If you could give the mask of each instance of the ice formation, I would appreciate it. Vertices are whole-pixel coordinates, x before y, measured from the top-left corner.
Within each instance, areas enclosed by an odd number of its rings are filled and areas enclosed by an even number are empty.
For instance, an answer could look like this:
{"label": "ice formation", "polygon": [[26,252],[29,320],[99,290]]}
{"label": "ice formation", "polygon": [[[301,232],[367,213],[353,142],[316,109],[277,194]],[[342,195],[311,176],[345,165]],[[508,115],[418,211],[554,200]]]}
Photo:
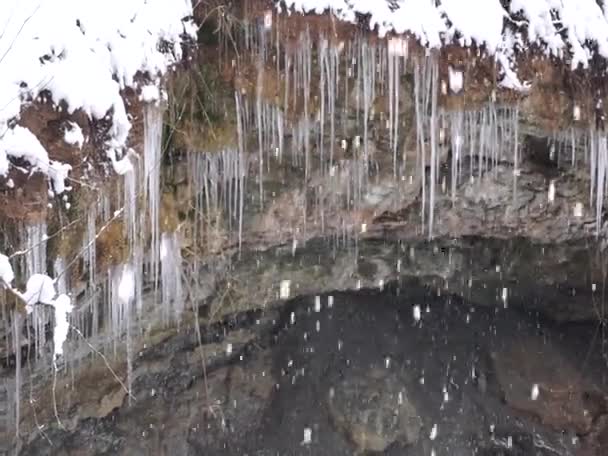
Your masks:
{"label": "ice formation", "polygon": [[179,319],[184,309],[184,298],[182,290],[182,265],[181,246],[178,233],[173,232],[161,234],[160,249],[161,279],[162,293],[162,307],[166,315],[169,310],[173,310],[175,319]]}
{"label": "ice formation", "polygon": [[[55,323],[53,332],[54,342],[54,356],[57,357],[63,354],[63,343],[66,341],[69,327],[68,316],[71,312],[73,308],[70,299],[67,295],[62,293],[58,294],[55,286],[55,282],[52,278],[45,274],[34,274],[29,277],[26,284],[25,291],[22,292],[11,287],[14,276],[13,270],[8,258],[4,255],[0,254],[0,278],[3,282],[3,286],[10,288],[15,295],[19,297],[24,303],[28,314],[31,314],[36,306],[43,305],[52,306],[55,310]],[[37,333],[39,329],[38,322],[34,321],[34,329]],[[41,340],[42,335],[36,334],[34,340]]]}

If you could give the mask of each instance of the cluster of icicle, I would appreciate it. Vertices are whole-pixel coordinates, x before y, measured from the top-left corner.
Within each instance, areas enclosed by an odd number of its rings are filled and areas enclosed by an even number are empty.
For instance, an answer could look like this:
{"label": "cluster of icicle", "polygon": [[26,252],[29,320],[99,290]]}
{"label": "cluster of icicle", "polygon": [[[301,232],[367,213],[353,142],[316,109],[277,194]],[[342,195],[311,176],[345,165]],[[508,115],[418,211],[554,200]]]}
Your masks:
{"label": "cluster of icicle", "polygon": [[[348,42],[331,40],[323,36],[315,41],[309,29],[301,32],[296,46],[282,46],[278,33],[273,37],[264,24],[255,24],[247,31],[245,43],[249,51],[259,56],[260,62],[255,94],[236,93],[239,137],[254,131],[257,136],[257,175],[259,204],[263,209],[265,201],[264,175],[273,159],[304,170],[305,181],[309,182],[314,171],[333,178],[330,182],[331,188],[317,189],[312,208],[304,198],[302,230],[306,230],[307,218],[312,214],[323,231],[331,214],[339,209],[356,210],[362,206],[373,185],[373,175],[379,171],[371,128],[373,117],[385,116],[389,150],[392,155],[392,175],[398,185],[407,186],[417,174],[422,178],[421,220],[432,237],[435,205],[441,159],[452,149],[451,199],[455,202],[457,185],[464,181],[467,170],[477,178],[505,158],[512,159],[517,167],[518,153],[518,109],[490,104],[480,111],[464,112],[443,111],[438,105],[438,92],[446,89],[439,79],[437,62],[434,57],[410,57],[406,40],[399,38],[388,39],[387,44],[373,44],[361,35]],[[417,138],[415,162],[408,162],[403,130],[407,127],[399,109],[407,89],[403,81],[408,73],[414,74],[415,129]],[[298,119],[287,121],[285,112],[275,101],[263,97],[264,80],[272,66],[276,66],[276,79],[282,81],[285,91],[278,96],[279,104],[288,109],[303,101],[302,111]],[[350,133],[348,126],[352,119],[360,130],[351,143],[358,152],[349,160],[340,160],[337,150],[348,147],[345,139]],[[469,153],[478,155],[483,166],[473,169],[471,160],[466,170],[462,165],[462,158]],[[380,96],[388,99],[388,114],[378,113],[374,103]],[[319,111],[309,112],[310,100],[317,99]],[[276,49],[276,57],[271,58],[272,47]],[[342,225],[346,231],[354,228]]]}
{"label": "cluster of icicle", "polygon": [[[376,116],[385,116],[388,147],[392,154],[392,173],[396,181],[406,186],[416,176],[422,180],[420,218],[430,238],[434,235],[435,207],[439,193],[447,193],[454,205],[457,201],[457,189],[460,184],[481,178],[502,163],[507,163],[513,168],[513,198],[515,202],[521,162],[519,106],[500,105],[491,99],[482,109],[466,111],[443,110],[438,103],[439,94],[459,94],[463,89],[463,74],[449,66],[449,81],[440,80],[436,55],[410,57],[406,40],[396,37],[374,44],[361,35],[346,43],[321,35],[315,40],[309,28],[299,33],[297,44],[284,44],[267,19],[249,25],[244,37],[246,49],[260,58],[256,93],[245,96],[236,92],[239,136],[254,132],[257,137],[257,177],[260,207],[264,206],[265,198],[263,174],[268,171],[272,160],[285,161],[303,170],[308,182],[313,169],[334,177],[331,190],[318,191],[313,199],[315,207],[309,207],[309,198],[304,199],[304,217],[302,227],[306,230],[307,216],[313,213],[320,227],[325,227],[328,213],[337,207],[348,210],[360,207],[373,182],[375,148],[371,139],[370,120]],[[595,212],[597,234],[602,231],[602,213],[608,188],[605,132],[594,130],[581,130],[573,128],[553,137],[554,160],[562,165],[569,161],[574,169],[584,163],[590,168],[590,189],[589,212]],[[400,116],[402,101],[412,89],[403,83],[413,74],[413,103],[415,107],[416,160],[407,161],[403,131],[409,127]],[[349,120],[354,120],[360,131],[353,142],[360,152],[348,163],[339,163],[335,153],[349,134]],[[268,100],[262,94],[269,68],[274,68],[285,89],[275,100]],[[303,111],[297,119],[288,120],[283,108],[295,107],[303,99]],[[388,98],[388,115],[377,112],[373,102],[380,97]],[[447,156],[450,161],[450,177],[440,176],[440,165]],[[310,113],[309,104],[313,98],[317,101],[318,111]],[[578,202],[573,216],[582,217]],[[549,187],[549,203],[556,194]]]}
{"label": "cluster of icicle", "polygon": [[[36,330],[35,342],[41,342],[44,332],[44,328],[47,323],[47,319],[45,315],[44,306],[49,306],[54,309],[54,328],[53,332],[54,354],[55,359],[63,354],[63,345],[67,338],[69,325],[68,316],[73,308],[70,297],[66,294],[58,291],[56,286],[57,280],[41,272],[36,272],[40,268],[33,268],[34,273],[29,273],[24,292],[13,287],[14,273],[9,258],[0,253],[0,285],[10,291],[24,305],[27,315],[32,315]],[[15,339],[14,348],[21,347],[20,337],[21,329],[14,331],[13,335]],[[15,311],[13,318],[18,319],[20,315]]]}
{"label": "cluster of icicle", "polygon": [[[24,304],[26,312],[26,321],[33,324],[35,334],[33,339],[40,351],[45,335],[45,325],[50,322],[49,309],[54,317],[53,338],[53,369],[57,370],[57,361],[63,354],[64,344],[67,339],[70,324],[68,318],[73,309],[70,297],[61,290],[59,278],[53,279],[44,273],[36,272],[43,270],[40,261],[45,260],[45,256],[36,255],[42,253],[38,245],[25,252],[27,268],[30,272],[24,291],[19,290],[13,286],[14,274],[12,266],[7,256],[0,254],[0,288],[5,288],[18,300]],[[13,417],[17,437],[19,433],[22,376],[21,371],[22,358],[21,349],[23,343],[22,334],[24,320],[19,310],[14,310],[10,316],[11,327],[7,334],[12,334],[12,345],[15,356],[14,405]],[[6,412],[11,409],[9,404],[2,404]],[[4,323],[9,324],[8,317]]]}
{"label": "cluster of icicle", "polygon": [[[124,174],[124,195],[122,201],[123,217],[128,245],[128,257],[125,262],[108,270],[106,286],[108,309],[103,312],[109,317],[102,325],[110,334],[114,352],[119,348],[124,336],[127,362],[127,389],[131,391],[132,375],[133,335],[138,321],[152,317],[159,309],[162,322],[178,321],[184,307],[182,288],[182,267],[180,238],[177,233],[160,233],[159,223],[160,213],[163,114],[163,106],[157,102],[145,105],[144,120],[144,138],[143,157],[128,153],[129,166]],[[145,301],[144,286],[150,284],[153,292],[152,299]],[[90,333],[97,334],[101,332],[100,323],[98,319],[92,325]],[[160,285],[160,306],[156,305]],[[89,247],[94,249],[94,241]],[[94,269],[94,263],[88,266]]]}
{"label": "cluster of icicle", "polygon": [[[145,108],[145,133],[143,158],[130,151],[114,167],[123,177],[123,191],[118,201],[109,193],[105,193],[87,210],[85,235],[80,253],[88,278],[83,295],[70,282],[69,268],[74,264],[61,257],[55,259],[53,265],[55,280],[47,274],[47,223],[24,225],[20,231],[22,251],[13,256],[20,258],[19,271],[29,278],[24,293],[12,287],[14,273],[8,258],[0,254],[0,282],[25,303],[27,311],[25,318],[16,311],[11,316],[11,326],[6,332],[12,334],[12,352],[17,356],[15,376],[15,419],[18,434],[21,388],[25,381],[21,369],[21,345],[28,344],[37,360],[36,371],[44,370],[50,365],[44,362],[48,352],[47,327],[54,321],[52,367],[57,370],[60,360],[71,366],[82,358],[80,339],[71,340],[66,344],[70,328],[86,339],[83,353],[91,353],[92,346],[98,353],[109,350],[115,353],[125,350],[128,365],[127,386],[130,392],[132,377],[133,334],[137,331],[136,323],[158,312],[165,322],[179,319],[183,309],[181,244],[178,233],[159,233],[160,184],[160,164],[162,153],[163,110],[159,105],[151,104]],[[123,263],[112,267],[105,276],[96,271],[97,263],[96,241],[110,223],[119,217],[123,218],[129,254]],[[144,303],[144,284],[151,284],[155,296]],[[73,307],[68,291],[78,298],[77,306]],[[28,331],[27,341],[22,339],[24,328]],[[155,299],[157,290],[160,300]]]}

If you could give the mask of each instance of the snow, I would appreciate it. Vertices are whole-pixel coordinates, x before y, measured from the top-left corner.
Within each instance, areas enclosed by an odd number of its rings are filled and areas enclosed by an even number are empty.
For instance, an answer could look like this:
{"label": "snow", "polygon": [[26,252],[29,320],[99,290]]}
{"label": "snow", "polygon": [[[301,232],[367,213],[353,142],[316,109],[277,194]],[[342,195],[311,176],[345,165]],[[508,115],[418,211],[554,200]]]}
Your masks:
{"label": "snow", "polygon": [[453,69],[451,66],[448,68],[449,80],[449,86],[451,91],[456,94],[460,93],[463,88],[464,83],[463,80],[463,72],[458,70]]}
{"label": "snow", "polygon": [[[67,174],[67,165],[58,165],[48,168],[52,163],[42,145],[29,130],[13,123],[19,116],[23,104],[40,98],[41,92],[47,91],[56,107],[63,101],[69,115],[79,108],[91,118],[101,119],[111,115],[111,136],[108,146],[119,149],[124,147],[131,126],[120,90],[126,87],[138,88],[135,79],[137,73],[146,74],[153,80],[167,71],[170,65],[181,58],[181,40],[183,35],[193,36],[195,29],[188,16],[192,14],[191,2],[186,0],[55,0],[49,3],[36,0],[3,0],[0,5],[0,175],[5,176],[9,168],[9,157],[24,157],[37,171],[49,173],[58,194],[62,186],[57,182]],[[79,128],[72,127],[64,132],[66,142],[81,147],[84,139]],[[158,48],[161,41],[175,44],[170,52],[163,52]],[[153,89],[145,89],[148,95]]]}
{"label": "snow", "polygon": [[272,17],[272,11],[265,11],[264,16],[264,27],[266,30],[270,30],[272,27],[273,18]]}
{"label": "snow", "polygon": [[554,25],[551,15],[551,7],[548,2],[542,1],[516,0],[512,0],[509,11],[513,14],[520,13],[528,20],[527,29],[528,37],[531,42],[543,41],[546,45],[549,53],[556,56],[560,56],[565,45]]}
{"label": "snow", "polygon": [[154,102],[160,100],[160,91],[158,86],[149,84],[142,87],[141,92],[140,99],[145,102],[149,103]]}
{"label": "snow", "polygon": [[552,8],[557,11],[564,28],[567,30],[567,40],[573,54],[572,65],[574,69],[579,63],[586,66],[591,56],[592,52],[585,40],[589,40],[597,44],[599,54],[604,57],[608,57],[608,22],[605,16],[607,5],[603,6],[604,10],[593,0],[544,0],[548,3],[551,4]]}
{"label": "snow", "polygon": [[124,157],[120,159],[121,160],[116,159],[116,150],[112,149],[108,153],[113,166],[114,171],[119,175],[123,175],[134,172],[134,168],[131,159],[132,156],[136,156],[135,152],[131,149],[128,150]]}
{"label": "snow", "polygon": [[0,138],[0,175],[5,176],[9,170],[9,162],[8,157],[26,160],[31,166],[31,170],[41,172],[47,175],[52,180],[53,189],[56,194],[61,194],[65,189],[65,180],[71,170],[70,165],[55,161],[49,159],[47,151],[33,133],[28,129],[18,125],[13,128],[6,131]]}
{"label": "snow", "polygon": [[55,357],[59,356],[63,354],[63,345],[67,338],[69,327],[68,315],[73,309],[70,298],[64,294],[60,294],[51,304],[55,310],[55,325],[53,333],[54,349],[54,353]]}
{"label": "snow", "polygon": [[538,384],[534,384],[532,387],[530,396],[531,400],[535,401],[538,399],[539,395],[539,388]]}
{"label": "snow", "polygon": [[52,182],[54,192],[58,195],[62,193],[66,190],[65,181],[68,177],[68,175],[72,168],[71,165],[51,160],[49,162],[48,175]]}
{"label": "snow", "polygon": [[506,89],[516,90],[522,92],[526,92],[529,88],[529,83],[522,83],[517,76],[514,70],[511,68],[512,64],[507,56],[503,53],[499,53],[495,56],[497,61],[500,65],[502,70],[502,78],[500,82],[499,81],[499,86]]}
{"label": "snow", "polygon": [[47,172],[49,163],[48,153],[30,130],[20,126],[7,130],[0,140],[0,174],[5,175],[9,170],[7,156],[15,158],[21,158],[29,162],[34,170],[39,170],[43,172]]}
{"label": "snow", "polygon": [[133,299],[135,295],[135,278],[133,270],[131,266],[124,266],[118,287],[118,298],[123,304],[128,305]]}
{"label": "snow", "polygon": [[413,317],[416,322],[419,322],[421,318],[421,309],[419,305],[415,305],[413,308]]}
{"label": "snow", "polygon": [[289,280],[282,280],[280,283],[280,288],[279,295],[280,299],[288,299],[290,295],[290,291],[291,281]]}
{"label": "snow", "polygon": [[429,437],[431,441],[436,439],[438,432],[438,428],[437,424],[434,424],[431,430]]}
{"label": "snow", "polygon": [[448,29],[448,40],[458,32],[462,35],[462,44],[469,47],[473,42],[487,45],[489,52],[494,53],[501,44],[502,38],[503,19],[506,15],[506,11],[502,7],[499,0],[442,0],[439,10],[447,16],[452,24]]}
{"label": "snow", "polygon": [[302,443],[303,445],[307,445],[311,443],[312,441],[312,429],[310,428],[305,428],[304,431],[304,437]]}
{"label": "snow", "polygon": [[[524,28],[529,42],[540,46],[550,55],[562,57],[567,48],[572,55],[571,64],[573,68],[588,65],[595,44],[600,55],[608,58],[608,5],[599,6],[595,0],[513,0],[508,10],[503,9],[500,0],[444,0],[437,2],[426,0],[396,0],[389,3],[398,6],[391,11],[388,0],[288,0],[284,3],[290,11],[322,13],[330,8],[338,19],[356,23],[356,13],[370,14],[370,28],[377,28],[381,37],[392,31],[398,34],[410,32],[425,46],[438,47],[458,36],[461,45],[469,46],[474,43],[485,46],[490,53],[511,55],[518,41],[512,39],[508,26],[515,24]],[[560,35],[561,30],[555,27],[560,22],[565,31],[565,42]],[[523,15],[524,21],[515,20],[516,13]]]}
{"label": "snow", "polygon": [[70,145],[74,145],[81,149],[84,143],[84,137],[81,129],[77,123],[73,122],[69,122],[67,127],[64,133],[64,141]]}
{"label": "snow", "polygon": [[48,275],[42,274],[34,274],[27,280],[25,292],[20,295],[25,302],[28,310],[32,308],[32,306],[38,303],[52,305],[56,294],[54,282]]}
{"label": "snow", "polygon": [[[53,306],[55,313],[55,324],[53,332],[54,348],[54,356],[57,357],[63,354],[63,344],[67,338],[69,327],[68,315],[73,309],[70,298],[64,294],[57,295],[54,279],[45,274],[33,274],[29,278],[26,284],[26,288],[24,292],[13,289],[14,293],[22,298],[25,303],[26,311],[30,314],[34,310],[34,306],[38,304],[43,304]],[[9,286],[13,279],[13,272],[8,259],[5,255],[0,254],[0,277],[6,286]]]}
{"label": "snow", "polygon": [[12,267],[7,256],[0,254],[0,281],[2,281],[4,286],[10,286],[14,278],[14,275]]}
{"label": "snow", "polygon": [[394,56],[403,57],[407,56],[408,48],[406,39],[399,37],[389,39],[388,44],[388,51],[389,55]]}

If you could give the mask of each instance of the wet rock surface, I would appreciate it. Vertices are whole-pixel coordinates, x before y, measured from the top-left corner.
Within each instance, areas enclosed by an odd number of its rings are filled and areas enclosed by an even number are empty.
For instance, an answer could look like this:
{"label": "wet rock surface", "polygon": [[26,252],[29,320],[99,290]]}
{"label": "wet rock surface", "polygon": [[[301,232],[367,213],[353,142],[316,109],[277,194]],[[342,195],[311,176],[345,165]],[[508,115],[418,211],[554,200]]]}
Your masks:
{"label": "wet rock surface", "polygon": [[[329,414],[335,427],[342,430],[348,440],[352,442],[358,452],[373,451],[378,452],[386,450],[390,445],[399,442],[409,446],[418,442],[422,425],[419,413],[411,402],[405,389],[403,380],[386,370],[368,369],[360,373],[351,373],[346,377],[330,381],[331,386],[328,395]],[[386,358],[386,364],[390,366],[390,358]]]}
{"label": "wet rock surface", "polygon": [[[134,361],[133,399],[126,397],[107,408],[108,399],[101,401],[97,415],[74,421],[78,425],[62,430],[52,425],[43,436],[36,432],[22,448],[20,454],[256,454],[260,455],[291,454],[348,455],[352,454],[449,455],[600,455],[607,449],[603,438],[607,411],[603,392],[606,388],[605,363],[593,340],[593,325],[557,326],[528,311],[475,306],[454,297],[438,295],[435,289],[404,284],[389,286],[384,292],[367,291],[295,298],[280,310],[253,315],[232,326],[200,328],[209,342],[198,345],[194,329],[184,326],[178,333],[142,350]],[[530,395],[534,385],[539,385],[539,396],[532,400]]]}

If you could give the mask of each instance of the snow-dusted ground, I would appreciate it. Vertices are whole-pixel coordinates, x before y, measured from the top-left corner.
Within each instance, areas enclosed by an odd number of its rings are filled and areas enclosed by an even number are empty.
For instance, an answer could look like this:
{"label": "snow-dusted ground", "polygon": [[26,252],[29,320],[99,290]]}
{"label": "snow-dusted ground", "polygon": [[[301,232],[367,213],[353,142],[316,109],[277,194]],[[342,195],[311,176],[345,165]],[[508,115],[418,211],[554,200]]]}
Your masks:
{"label": "snow-dusted ground", "polygon": [[[19,125],[19,115],[23,105],[37,98],[42,91],[49,91],[55,104],[64,101],[70,113],[80,108],[92,118],[103,118],[112,111],[112,131],[106,149],[113,162],[119,163],[131,125],[119,90],[136,86],[135,77],[138,72],[146,72],[154,82],[181,56],[179,43],[184,34],[192,35],[195,31],[194,25],[186,18],[192,15],[191,0],[1,0],[0,5],[0,178],[7,175],[12,166],[9,158],[21,158],[32,166],[24,172],[41,172],[47,175],[54,194],[63,193],[70,166],[50,159],[47,151],[33,132]],[[40,303],[55,307],[55,355],[61,354],[63,342],[67,335],[67,315],[72,309],[69,296],[56,293],[55,283],[49,276],[37,274],[30,277],[24,293],[12,288],[14,276],[9,258],[0,254],[0,287],[9,288],[25,302],[29,312],[33,304]],[[67,143],[82,147],[85,140],[78,125],[72,124],[63,137]],[[150,101],[159,90],[148,83],[143,89],[145,101]],[[172,52],[161,52],[158,45],[162,42],[174,43]]]}
{"label": "snow-dusted ground", "polygon": [[[411,32],[425,45],[436,47],[458,35],[461,44],[465,46],[475,43],[485,45],[491,53],[510,56],[515,47],[525,42],[520,33],[512,34],[509,24],[516,25],[527,33],[529,42],[540,45],[548,54],[560,57],[571,55],[572,68],[587,65],[592,54],[590,43],[597,45],[599,54],[608,58],[608,5],[598,6],[595,0],[512,0],[508,11],[503,8],[499,0],[380,0],[285,0],[286,4],[290,10],[320,14],[330,8],[338,18],[355,23],[355,13],[371,14],[370,27],[377,27],[381,36],[392,31],[399,33]],[[518,13],[524,20],[514,19]]]}

